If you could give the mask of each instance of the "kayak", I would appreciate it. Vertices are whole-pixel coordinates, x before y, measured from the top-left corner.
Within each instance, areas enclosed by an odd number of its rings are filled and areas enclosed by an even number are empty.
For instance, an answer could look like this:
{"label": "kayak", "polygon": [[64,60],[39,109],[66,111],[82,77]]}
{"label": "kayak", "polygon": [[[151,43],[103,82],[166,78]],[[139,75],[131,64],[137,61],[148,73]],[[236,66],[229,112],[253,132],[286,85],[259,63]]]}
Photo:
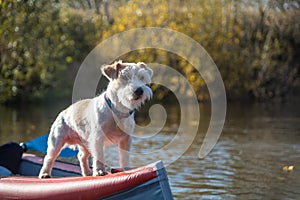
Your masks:
{"label": "kayak", "polygon": [[0,199],[75,199],[92,199],[115,200],[150,200],[154,199],[159,200],[173,200],[172,193],[170,188],[166,171],[162,162],[160,161],[151,164],[126,171],[122,171],[118,169],[112,169],[108,175],[95,177],[91,176],[81,177],[80,166],[60,161],[56,161],[53,168],[52,173],[53,178],[45,179],[39,179],[38,177],[39,171],[42,166],[43,158],[32,154],[24,154],[19,165],[18,175],[9,176],[0,178]]}

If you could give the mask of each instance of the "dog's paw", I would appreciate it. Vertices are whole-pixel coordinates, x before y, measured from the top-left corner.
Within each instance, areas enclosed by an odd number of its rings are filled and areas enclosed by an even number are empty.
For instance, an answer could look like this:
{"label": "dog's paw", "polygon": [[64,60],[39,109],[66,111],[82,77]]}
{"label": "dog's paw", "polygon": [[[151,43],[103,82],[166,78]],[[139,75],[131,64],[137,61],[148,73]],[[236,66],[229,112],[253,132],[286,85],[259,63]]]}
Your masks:
{"label": "dog's paw", "polygon": [[82,173],[82,176],[85,176],[83,177],[88,176],[92,176],[93,175],[92,171],[88,171],[90,172]]}
{"label": "dog's paw", "polygon": [[93,176],[104,176],[108,174],[106,171],[100,170],[98,171],[93,173]]}
{"label": "dog's paw", "polygon": [[41,179],[51,178],[51,176],[47,173],[42,173],[44,174],[40,174],[39,177]]}
{"label": "dog's paw", "polygon": [[93,174],[92,170],[90,170],[89,168],[87,169],[82,170],[82,176],[85,176],[83,177],[88,176],[92,176]]}

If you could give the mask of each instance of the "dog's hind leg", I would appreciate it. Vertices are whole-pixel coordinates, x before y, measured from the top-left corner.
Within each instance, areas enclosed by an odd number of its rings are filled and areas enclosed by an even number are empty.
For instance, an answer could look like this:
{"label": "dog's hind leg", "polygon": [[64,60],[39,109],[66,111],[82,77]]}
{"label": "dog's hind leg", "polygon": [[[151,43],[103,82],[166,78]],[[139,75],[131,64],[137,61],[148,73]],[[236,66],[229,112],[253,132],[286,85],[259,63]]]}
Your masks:
{"label": "dog's hind leg", "polygon": [[63,127],[62,123],[54,123],[51,129],[48,139],[48,144],[47,153],[44,159],[43,166],[40,171],[39,176],[39,178],[50,178],[53,165],[55,160],[58,156],[65,143],[65,135],[60,134],[64,131],[64,125]]}
{"label": "dog's hind leg", "polygon": [[46,157],[45,155],[43,166],[41,170],[40,171],[39,178],[50,178],[53,165],[55,160],[58,156],[63,146],[63,143],[55,138],[54,137],[50,137],[50,135],[49,134],[48,143],[48,147]]}
{"label": "dog's hind leg", "polygon": [[83,146],[79,145],[77,146],[79,151],[77,155],[80,165],[82,174],[82,176],[87,176],[92,175],[91,168],[90,170],[88,159],[90,155],[90,154],[87,148]]}

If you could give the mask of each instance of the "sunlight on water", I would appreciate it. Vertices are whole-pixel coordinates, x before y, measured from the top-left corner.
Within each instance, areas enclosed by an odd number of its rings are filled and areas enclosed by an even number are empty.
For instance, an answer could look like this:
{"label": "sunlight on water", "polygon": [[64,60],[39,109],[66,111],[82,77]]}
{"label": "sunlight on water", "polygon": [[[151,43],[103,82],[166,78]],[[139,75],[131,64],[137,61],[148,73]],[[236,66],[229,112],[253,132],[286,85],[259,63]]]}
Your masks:
{"label": "sunlight on water", "polygon": [[[300,122],[297,105],[275,105],[270,106],[264,105],[229,105],[225,126],[222,134],[216,146],[208,156],[201,160],[197,156],[208,126],[210,115],[209,105],[200,105],[201,119],[199,133],[187,150],[179,159],[167,166],[167,170],[172,191],[175,199],[206,199],[211,200],[238,199],[297,199],[300,195]],[[20,142],[30,140],[47,132],[52,122],[59,111],[64,108],[65,104],[50,107],[45,106],[17,109],[0,107],[0,139],[1,143],[12,141]],[[156,154],[156,150],[162,148],[174,138],[178,131],[178,124],[180,120],[179,109],[175,106],[169,106],[167,122],[161,131],[152,137],[142,137],[133,139],[132,151],[136,154],[132,159],[132,164],[136,166],[148,163],[153,160],[167,160],[174,156],[172,152]],[[107,164],[111,166],[118,166],[118,157],[116,145],[106,149],[106,155]],[[142,110],[137,115],[137,122],[141,125],[148,123],[147,112]],[[150,135],[156,130],[141,129],[137,134]],[[290,173],[281,169],[289,165],[296,166]],[[190,122],[191,126],[198,125],[194,122]],[[175,151],[182,150],[180,146]],[[149,153],[146,157],[143,153]],[[182,134],[189,134],[188,131]]]}

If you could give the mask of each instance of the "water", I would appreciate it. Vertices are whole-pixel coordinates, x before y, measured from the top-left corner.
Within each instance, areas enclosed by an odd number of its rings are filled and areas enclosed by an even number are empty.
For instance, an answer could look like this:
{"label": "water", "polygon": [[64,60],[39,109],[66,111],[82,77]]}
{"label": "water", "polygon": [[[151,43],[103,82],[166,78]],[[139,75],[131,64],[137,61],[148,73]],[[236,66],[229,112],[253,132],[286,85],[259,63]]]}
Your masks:
{"label": "water", "polygon": [[[267,199],[289,200],[300,199],[300,106],[296,103],[287,103],[283,104],[237,104],[228,105],[226,122],[222,135],[212,152],[202,160],[197,157],[198,153],[208,126],[210,115],[209,105],[200,105],[201,117],[199,131],[187,150],[183,147],[179,146],[168,151],[156,152],[167,144],[179,134],[190,134],[197,124],[190,120],[188,116],[182,119],[190,123],[190,129],[184,130],[178,130],[180,119],[180,110],[177,105],[165,106],[167,111],[167,122],[161,131],[154,136],[148,136],[160,130],[159,125],[149,126],[137,130],[137,137],[133,143],[132,150],[134,154],[132,161],[134,165],[139,165],[159,159],[167,162],[173,158],[176,160],[166,166],[172,191],[175,199],[250,199]],[[47,132],[57,113],[66,106],[67,102],[54,105],[38,105],[15,108],[0,107],[0,143],[12,141],[21,142],[30,140]],[[106,152],[106,157],[108,165],[118,165],[116,147],[109,147]],[[146,109],[136,114],[138,124],[146,126],[149,121]],[[187,105],[190,115],[194,115],[195,105]],[[294,166],[294,170],[288,172],[283,170],[283,166]],[[154,115],[158,122],[163,121],[162,115]],[[181,150],[183,154],[177,160],[175,155]]]}

